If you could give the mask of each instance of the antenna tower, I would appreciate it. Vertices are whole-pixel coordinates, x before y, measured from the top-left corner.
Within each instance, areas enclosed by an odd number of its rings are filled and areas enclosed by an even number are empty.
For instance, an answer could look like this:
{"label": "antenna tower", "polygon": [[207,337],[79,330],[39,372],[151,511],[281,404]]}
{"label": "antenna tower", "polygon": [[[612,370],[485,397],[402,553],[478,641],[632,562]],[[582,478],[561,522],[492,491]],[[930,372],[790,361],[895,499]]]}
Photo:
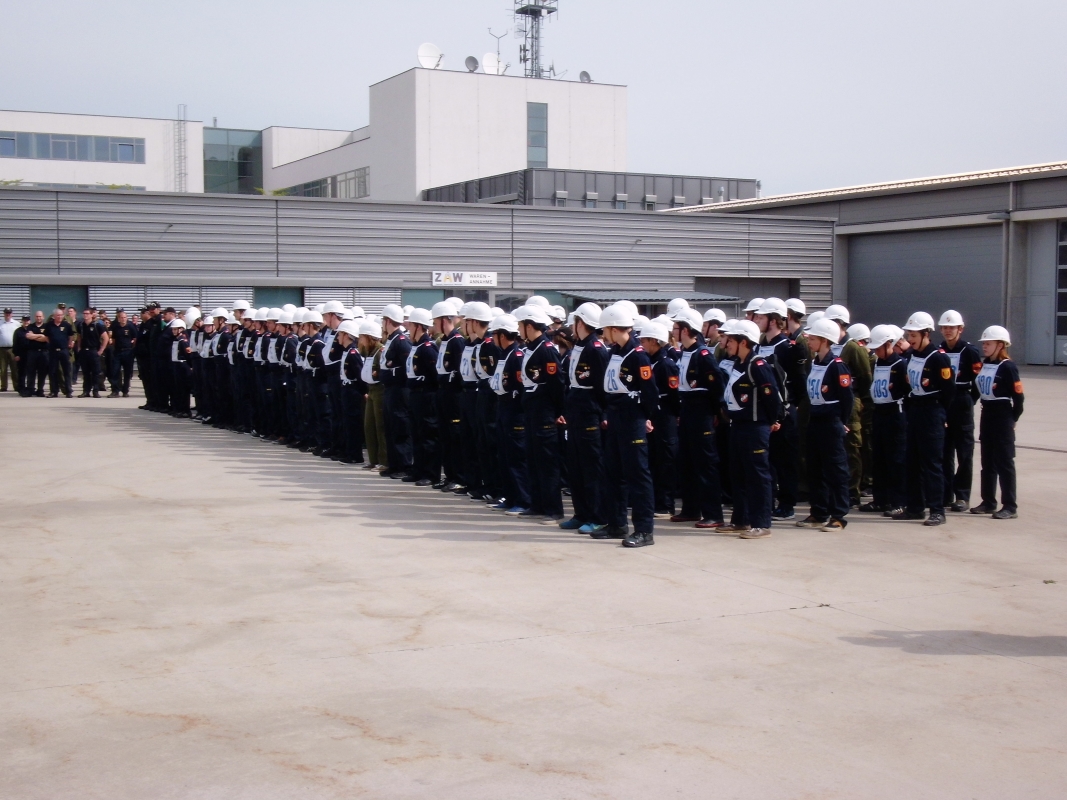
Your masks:
{"label": "antenna tower", "polygon": [[557,11],[558,0],[514,0],[514,15],[517,21],[517,35],[521,32],[524,42],[520,47],[520,60],[524,67],[524,76],[534,78],[549,78],[552,72],[551,68],[542,66],[541,38],[543,21]]}
{"label": "antenna tower", "polygon": [[187,192],[187,104],[178,104],[177,117],[174,122],[174,157],[175,179],[175,192]]}

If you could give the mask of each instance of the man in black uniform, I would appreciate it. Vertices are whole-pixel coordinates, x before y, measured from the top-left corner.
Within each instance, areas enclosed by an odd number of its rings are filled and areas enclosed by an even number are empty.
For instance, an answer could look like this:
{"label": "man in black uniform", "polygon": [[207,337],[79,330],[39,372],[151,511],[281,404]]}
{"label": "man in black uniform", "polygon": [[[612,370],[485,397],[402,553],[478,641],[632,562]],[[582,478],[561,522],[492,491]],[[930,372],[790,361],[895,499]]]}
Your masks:
{"label": "man in black uniform", "polygon": [[960,313],[950,309],[940,317],[939,326],[944,339],[941,348],[951,362],[955,378],[955,390],[952,402],[947,409],[947,420],[943,461],[944,481],[944,504],[947,509],[956,512],[968,511],[973,475],[974,436],[974,407],[979,395],[974,381],[982,368],[982,356],[976,346],[962,339],[964,321]]}
{"label": "man in black uniform", "polygon": [[30,323],[30,318],[27,314],[21,317],[21,325],[13,333],[12,353],[15,363],[16,389],[21,396],[26,397],[33,393],[26,387],[30,386],[28,371],[30,344],[27,335]]}
{"label": "man in black uniform", "polygon": [[139,407],[143,410],[152,410],[156,404],[156,378],[152,372],[153,363],[152,338],[153,329],[159,327],[156,317],[159,312],[159,303],[152,302],[140,310],[140,322],[137,328],[137,343],[135,349],[135,357],[138,373],[145,395],[145,404]]}
{"label": "man in black uniform", "polygon": [[490,325],[489,331],[501,353],[493,376],[490,383],[491,389],[498,397],[497,408],[498,426],[501,442],[501,455],[504,491],[504,500],[494,507],[510,516],[518,516],[530,508],[526,454],[525,418],[522,406],[524,391],[522,376],[522,362],[524,353],[517,343],[519,326],[513,315],[499,315]]}
{"label": "man in black uniform", "polygon": [[946,417],[954,395],[955,381],[950,358],[930,341],[934,330],[933,318],[925,312],[915,312],[903,327],[910,349],[907,371],[910,391],[906,401],[907,418],[907,470],[908,504],[905,510],[893,515],[893,519],[923,519],[925,506],[930,512],[923,525],[936,526],[944,523],[944,478],[943,461]]}
{"label": "man in black uniform", "polygon": [[405,365],[410,405],[413,456],[411,471],[402,480],[420,487],[426,487],[438,483],[440,477],[439,418],[437,403],[437,380],[438,347],[429,334],[434,322],[430,311],[422,308],[415,308],[409,313],[407,325],[411,328],[411,346]]}
{"label": "man in black uniform", "polygon": [[177,311],[172,307],[167,307],[160,315],[154,318],[154,323],[150,333],[150,343],[152,359],[152,370],[155,399],[155,407],[150,410],[168,414],[171,410],[171,392],[174,381],[175,367],[173,366],[172,347],[175,332],[171,330],[170,325],[177,317]]}
{"label": "man in black uniform", "polygon": [[71,378],[71,345],[76,333],[74,327],[64,317],[62,310],[56,309],[48,323],[44,324],[44,332],[48,342],[50,375],[50,397],[57,397],[61,391],[67,398],[72,397]]}
{"label": "man in black uniform", "polygon": [[112,321],[109,332],[109,340],[113,348],[109,378],[111,389],[109,397],[128,396],[138,338],[138,330],[129,320],[125,310],[121,308],[116,311],[116,318]]}
{"label": "man in black uniform", "polygon": [[94,319],[92,310],[88,308],[83,310],[83,318],[78,326],[79,352],[83,381],[81,397],[89,397],[91,392],[93,397],[99,398],[99,381],[101,373],[103,354],[108,344],[109,339],[107,331],[103,323]]}
{"label": "man in black uniform", "polygon": [[670,330],[663,325],[653,321],[643,326],[640,332],[640,341],[649,358],[658,394],[658,410],[652,419],[653,429],[649,435],[650,465],[653,482],[655,506],[655,517],[668,519],[675,514],[675,493],[677,486],[678,427],[677,422],[680,409],[678,397],[679,379],[678,363],[671,357],[669,346]]}
{"label": "man in black uniform", "polygon": [[444,478],[433,487],[443,491],[454,491],[462,482],[459,468],[462,450],[461,423],[458,398],[462,390],[462,380],[459,374],[459,368],[464,348],[464,338],[460,330],[455,327],[455,306],[446,300],[435,304],[431,310],[434,321],[434,333],[440,336],[438,344],[438,361],[436,365],[438,390],[439,448]]}
{"label": "man in black uniform", "polygon": [[407,358],[411,348],[411,342],[403,325],[404,317],[403,308],[395,304],[385,305],[382,314],[382,325],[386,340],[380,359],[379,379],[384,388],[384,409],[386,440],[390,468],[380,474],[386,477],[400,479],[408,475],[412,467],[412,449],[406,367]]}

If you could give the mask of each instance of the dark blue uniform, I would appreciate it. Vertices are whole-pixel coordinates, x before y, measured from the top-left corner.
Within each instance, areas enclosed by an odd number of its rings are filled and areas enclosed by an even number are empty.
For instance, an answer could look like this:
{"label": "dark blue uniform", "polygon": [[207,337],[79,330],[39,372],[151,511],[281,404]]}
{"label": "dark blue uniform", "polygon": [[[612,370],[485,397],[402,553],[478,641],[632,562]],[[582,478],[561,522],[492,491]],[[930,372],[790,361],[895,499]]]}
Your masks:
{"label": "dark blue uniform", "polygon": [[110,325],[109,334],[113,350],[109,379],[112,393],[128,395],[133,369],[138,336],[138,328],[128,321],[125,325],[120,325],[116,319]]}
{"label": "dark blue uniform", "polygon": [[1017,512],[1015,457],[1015,425],[1023,412],[1024,388],[1014,361],[1006,359],[999,362],[984,362],[976,380],[982,408],[980,424],[981,458],[981,493],[983,510],[992,511],[996,506],[996,488],[999,480],[1003,510],[1013,513]]}
{"label": "dark blue uniform", "polygon": [[907,424],[902,402],[910,390],[907,380],[907,359],[893,352],[887,359],[879,359],[875,362],[871,390],[873,423],[872,434],[872,503],[860,510],[883,511],[899,511],[907,504],[905,491]]}
{"label": "dark blue uniform", "polygon": [[442,338],[438,345],[438,362],[436,366],[438,377],[438,402],[440,457],[444,475],[442,489],[462,484],[460,465],[462,449],[462,433],[459,397],[463,388],[463,382],[459,374],[465,339],[458,328],[454,328],[449,335]]}
{"label": "dark blue uniform", "polygon": [[731,468],[733,479],[733,511],[730,524],[735,527],[770,528],[772,523],[773,482],[770,464],[771,425],[781,421],[782,409],[779,386],[774,367],[762,356],[750,353],[746,359],[735,362],[724,393],[725,403],[731,426]]}
{"label": "dark blue uniform", "polygon": [[699,342],[683,350],[679,363],[679,395],[680,405],[678,465],[681,477],[682,508],[679,516],[687,520],[698,520],[708,522],[722,522],[723,517],[719,470],[719,456],[715,441],[715,417],[721,406],[724,385],[719,367],[711,350]]}
{"label": "dark blue uniform", "polygon": [[677,361],[672,356],[672,349],[665,346],[649,357],[658,395],[658,409],[652,420],[654,428],[649,435],[650,466],[653,482],[655,513],[674,516],[675,510],[675,495],[678,484],[677,461],[678,456],[679,372]]}
{"label": "dark blue uniform", "polygon": [[478,339],[464,338],[458,366],[461,389],[457,399],[460,415],[460,432],[461,448],[459,456],[460,487],[457,492],[465,491],[473,497],[479,497],[484,495],[482,480],[483,469],[479,459],[477,409],[478,375],[475,367]]}
{"label": "dark blue uniform", "polygon": [[628,531],[626,526],[627,508],[632,507],[633,532],[651,537],[654,527],[654,493],[649,461],[647,422],[655,417],[659,409],[658,392],[647,353],[631,340],[622,346],[614,345],[603,378],[606,423],[605,436],[605,454],[610,491],[606,497],[608,533],[614,536],[625,536]]}
{"label": "dark blue uniform", "polygon": [[806,439],[806,462],[812,519],[821,522],[834,519],[844,522],[850,507],[850,473],[845,447],[846,426],[852,414],[854,402],[851,374],[842,360],[830,351],[821,359],[812,354],[812,361],[806,384],[808,401],[810,408]]}
{"label": "dark blue uniform", "polygon": [[497,503],[504,494],[500,459],[501,453],[498,431],[496,406],[498,395],[490,388],[490,380],[495,371],[500,352],[490,336],[486,336],[475,348],[474,357],[474,367],[478,382],[475,405],[476,412],[479,461],[482,468],[482,496]]}
{"label": "dark blue uniform", "polygon": [[800,466],[800,434],[797,415],[798,399],[796,393],[798,389],[803,390],[804,373],[807,367],[807,352],[785,333],[782,332],[758,348],[757,353],[772,367],[782,402],[780,428],[770,434],[770,462],[777,504],[777,515],[786,518],[792,516],[797,498]]}
{"label": "dark blue uniform", "polygon": [[322,330],[314,336],[307,350],[307,361],[310,371],[308,386],[310,394],[310,405],[314,420],[313,425],[316,447],[313,452],[324,452],[330,445],[332,430],[331,420],[332,408],[328,396],[328,385],[324,357],[327,346]]}
{"label": "dark blue uniform", "polygon": [[106,333],[106,327],[102,321],[92,321],[88,323],[82,322],[78,323],[79,345],[79,354],[83,377],[82,396],[87,396],[91,393],[99,397],[99,384],[102,379],[102,368],[101,355],[99,351],[103,338]]}
{"label": "dark blue uniform", "polygon": [[428,481],[421,486],[431,485],[439,480],[441,468],[438,439],[439,423],[437,398],[438,378],[437,368],[438,356],[438,345],[424,332],[422,337],[412,342],[405,362],[412,431],[412,468],[404,480],[408,482]]}
{"label": "dark blue uniform", "polygon": [[955,378],[949,358],[936,345],[930,344],[924,351],[911,351],[907,368],[910,390],[905,402],[908,420],[907,441],[907,516],[917,519],[921,518],[925,507],[929,507],[931,515],[943,515],[945,487],[943,464],[945,425],[948,409],[952,404],[955,388]]}
{"label": "dark blue uniform", "polygon": [[527,344],[521,371],[524,388],[524,409],[526,421],[527,467],[531,499],[530,516],[542,515],[554,518],[562,518],[563,512],[559,465],[560,455],[556,421],[562,412],[563,387],[558,350],[542,334]]}
{"label": "dark blue uniform", "polygon": [[176,334],[172,334],[169,344],[170,348],[170,364],[172,373],[171,390],[171,396],[172,414],[186,417],[190,416],[190,396],[192,388],[192,368],[190,360],[191,350],[189,340],[183,328]]}
{"label": "dark blue uniform", "polygon": [[575,519],[569,524],[576,528],[582,525],[602,526],[608,524],[607,509],[603,506],[606,493],[602,425],[604,414],[604,373],[612,353],[593,333],[584,339],[577,341],[561,364],[566,380],[563,415],[566,421],[566,446],[567,469]]}
{"label": "dark blue uniform", "polygon": [[531,504],[526,455],[526,427],[523,406],[524,388],[522,378],[522,363],[525,352],[515,343],[511,343],[499,356],[496,369],[490,383],[492,389],[498,396],[497,408],[498,430],[501,442],[503,484],[505,501],[509,511],[529,510]]}
{"label": "dark blue uniform", "polygon": [[384,386],[384,401],[383,406],[389,469],[384,475],[402,477],[410,472],[412,465],[412,444],[406,368],[407,357],[411,349],[411,342],[404,329],[398,329],[389,335],[384,345],[380,359],[379,380]]}
{"label": "dark blue uniform", "polygon": [[952,363],[955,379],[955,390],[952,402],[946,409],[946,426],[943,460],[944,482],[944,502],[946,506],[958,501],[965,505],[969,504],[973,475],[974,435],[974,407],[978,394],[975,384],[975,379],[982,368],[982,357],[978,347],[961,339],[951,349],[943,342],[941,347]]}

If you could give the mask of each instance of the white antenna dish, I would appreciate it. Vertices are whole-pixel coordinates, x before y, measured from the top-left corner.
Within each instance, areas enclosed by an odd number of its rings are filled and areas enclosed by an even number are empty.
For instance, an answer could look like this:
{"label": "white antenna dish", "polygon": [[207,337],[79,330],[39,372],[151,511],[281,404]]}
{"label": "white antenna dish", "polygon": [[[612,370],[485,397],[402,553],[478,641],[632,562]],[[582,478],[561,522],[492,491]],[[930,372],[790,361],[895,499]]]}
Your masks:
{"label": "white antenna dish", "polygon": [[592,83],[592,79],[589,72],[582,70],[579,77],[581,82],[586,83]]}
{"label": "white antenna dish", "polygon": [[496,53],[490,52],[484,55],[481,62],[483,72],[492,75],[498,75],[502,74],[502,63]]}
{"label": "white antenna dish", "polygon": [[421,67],[428,69],[437,69],[440,65],[443,58],[443,55],[438,47],[431,43],[424,43],[418,47],[418,59]]}
{"label": "white antenna dish", "polygon": [[476,72],[479,66],[479,62],[477,58],[473,56],[468,56],[465,60],[465,65],[468,71],[472,73]]}

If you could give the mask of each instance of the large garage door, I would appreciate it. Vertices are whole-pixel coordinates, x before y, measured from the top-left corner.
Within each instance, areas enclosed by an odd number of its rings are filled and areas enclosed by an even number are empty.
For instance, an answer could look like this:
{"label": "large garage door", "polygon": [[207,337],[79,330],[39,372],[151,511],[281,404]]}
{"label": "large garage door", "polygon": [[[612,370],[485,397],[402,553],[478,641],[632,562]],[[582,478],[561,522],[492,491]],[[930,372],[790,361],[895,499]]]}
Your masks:
{"label": "large garage door", "polygon": [[967,324],[967,338],[976,339],[986,325],[1002,324],[1002,230],[1000,225],[988,226],[852,236],[849,242],[848,269],[848,298],[853,320],[869,324],[890,323],[902,325],[913,311],[923,310],[932,314],[936,320],[945,309],[959,310]]}

